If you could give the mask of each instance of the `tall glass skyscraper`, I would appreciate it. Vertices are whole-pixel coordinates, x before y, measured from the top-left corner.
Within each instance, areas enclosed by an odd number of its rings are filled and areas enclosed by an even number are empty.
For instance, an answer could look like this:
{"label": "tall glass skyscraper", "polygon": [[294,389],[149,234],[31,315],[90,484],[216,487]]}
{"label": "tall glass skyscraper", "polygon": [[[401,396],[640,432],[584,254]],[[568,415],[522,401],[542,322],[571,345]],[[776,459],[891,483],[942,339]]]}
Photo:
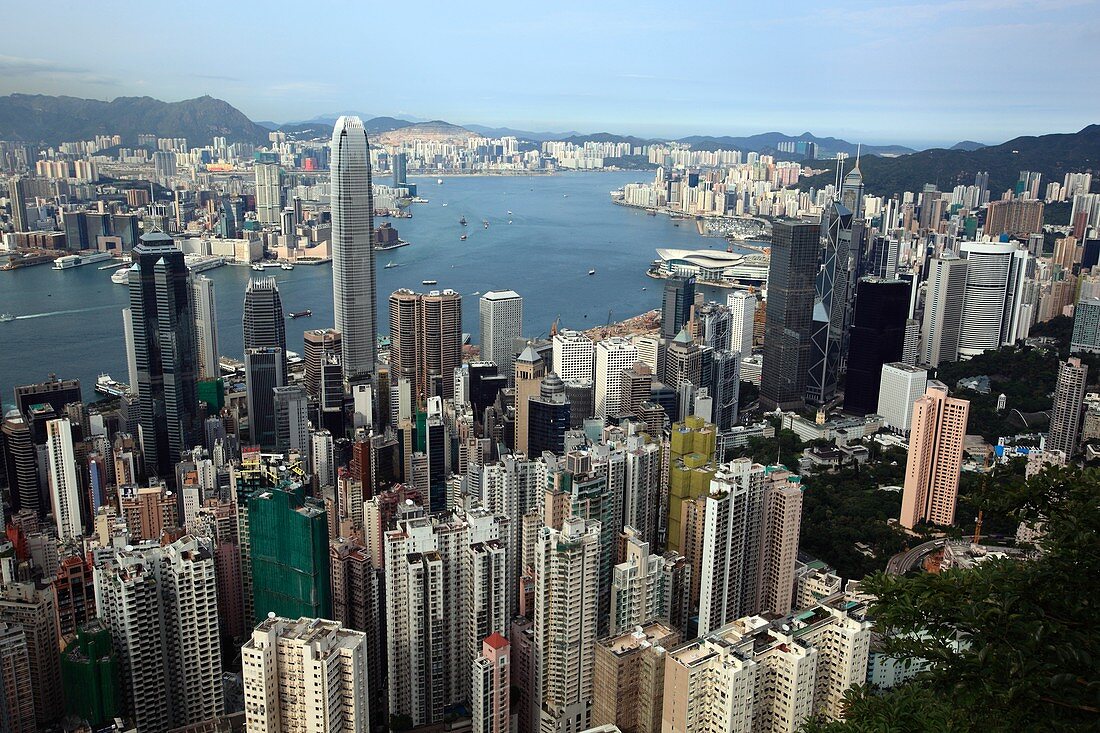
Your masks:
{"label": "tall glass skyscraper", "polygon": [[198,444],[199,436],[197,391],[198,355],[191,285],[183,253],[166,233],[154,231],[143,235],[134,250],[129,280],[133,347],[136,365],[139,414],[146,467],[150,474],[155,474],[171,483],[175,477],[174,464],[179,460],[181,451]]}
{"label": "tall glass skyscraper", "polygon": [[814,279],[818,270],[819,224],[786,219],[777,221],[773,227],[763,360],[760,394],[761,406],[766,410],[799,408],[803,405],[810,362],[815,289]]}
{"label": "tall glass skyscraper", "polygon": [[243,345],[245,350],[263,348],[277,348],[286,353],[285,317],[275,277],[266,277],[260,279],[250,280],[246,290],[243,311]]}
{"label": "tall glass skyscraper", "polygon": [[366,133],[360,118],[352,116],[342,116],[336,122],[331,143],[331,237],[335,326],[342,336],[343,365],[345,378],[350,379],[373,372],[375,367],[377,319],[375,262],[373,248],[373,216],[374,210],[369,149]]}

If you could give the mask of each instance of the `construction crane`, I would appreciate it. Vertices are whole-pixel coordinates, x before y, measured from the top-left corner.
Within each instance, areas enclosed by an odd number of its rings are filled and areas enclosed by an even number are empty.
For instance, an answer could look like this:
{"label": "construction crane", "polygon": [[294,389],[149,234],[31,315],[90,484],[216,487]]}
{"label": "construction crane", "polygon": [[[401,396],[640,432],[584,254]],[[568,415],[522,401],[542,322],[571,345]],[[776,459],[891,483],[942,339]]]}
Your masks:
{"label": "construction crane", "polygon": [[611,321],[612,315],[612,311],[613,310],[609,309],[606,322],[604,328],[602,332],[602,337],[605,338],[609,335],[609,326]]}
{"label": "construction crane", "polygon": [[980,541],[984,512],[980,509],[977,518],[973,537],[972,544],[977,545]]}

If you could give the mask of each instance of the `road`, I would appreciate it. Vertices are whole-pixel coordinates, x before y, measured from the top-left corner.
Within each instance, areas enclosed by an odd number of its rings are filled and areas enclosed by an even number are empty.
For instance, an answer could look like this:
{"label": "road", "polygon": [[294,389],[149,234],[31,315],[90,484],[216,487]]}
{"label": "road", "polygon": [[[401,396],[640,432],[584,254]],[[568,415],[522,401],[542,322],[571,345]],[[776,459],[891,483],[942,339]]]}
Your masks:
{"label": "road", "polygon": [[947,543],[947,538],[939,538],[922,544],[894,556],[888,561],[886,572],[892,575],[903,575],[915,566],[922,558],[943,547]]}

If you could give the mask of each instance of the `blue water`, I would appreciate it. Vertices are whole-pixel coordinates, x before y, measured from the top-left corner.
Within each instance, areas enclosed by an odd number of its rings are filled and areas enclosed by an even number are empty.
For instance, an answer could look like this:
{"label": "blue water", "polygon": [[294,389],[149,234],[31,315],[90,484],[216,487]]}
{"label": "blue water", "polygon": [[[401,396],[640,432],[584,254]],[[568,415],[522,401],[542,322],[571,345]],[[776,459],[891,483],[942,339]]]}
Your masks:
{"label": "blue water", "polygon": [[[691,221],[677,227],[668,219],[612,204],[608,193],[626,183],[647,178],[646,172],[597,173],[515,177],[448,177],[438,186],[434,177],[416,179],[420,194],[431,203],[412,205],[413,219],[389,219],[411,245],[377,256],[380,331],[388,331],[387,296],[398,287],[424,291],[423,279],[439,280],[435,288],[451,288],[463,294],[463,330],[478,338],[478,293],[494,289],[514,289],[524,297],[524,333],[530,336],[545,335],[558,315],[563,327],[586,328],[612,320],[620,320],[660,306],[661,285],[644,274],[658,247],[685,248],[723,247],[723,240],[699,237]],[[98,271],[98,264],[57,272],[47,265],[0,273],[0,311],[21,316],[16,322],[0,323],[0,401],[10,406],[13,386],[43,379],[50,373],[81,380],[86,399],[92,399],[96,375],[106,371],[121,382],[127,380],[121,310],[127,303],[127,288],[110,282],[111,271]],[[301,330],[332,326],[331,266],[298,266],[292,271],[274,270],[287,312],[312,309],[313,317],[288,321],[289,348],[301,352]],[[227,266],[204,273],[216,283],[220,352],[238,358],[242,353],[241,318],[243,295],[251,269]],[[383,269],[388,262],[398,262],[400,267]],[[463,215],[469,223],[464,229],[458,222]]]}

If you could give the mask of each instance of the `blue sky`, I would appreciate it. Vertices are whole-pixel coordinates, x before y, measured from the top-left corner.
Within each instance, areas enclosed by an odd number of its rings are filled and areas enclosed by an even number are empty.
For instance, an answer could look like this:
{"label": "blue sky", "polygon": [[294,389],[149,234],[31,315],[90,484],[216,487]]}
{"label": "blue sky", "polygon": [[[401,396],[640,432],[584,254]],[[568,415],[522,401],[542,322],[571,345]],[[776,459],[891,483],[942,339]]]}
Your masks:
{"label": "blue sky", "polygon": [[874,143],[935,144],[971,139],[993,144],[1018,135],[1073,131],[1100,119],[1097,78],[1100,55],[1100,4],[1094,0],[1001,0],[790,2],[618,2],[435,2],[303,2],[73,3],[58,12],[17,0],[0,0],[0,26],[21,32],[0,31],[0,92],[50,93],[107,99],[122,95],[147,95],[171,101],[207,94],[225,99],[256,120],[292,121],[344,110],[541,130],[609,131],[646,136],[806,131]]}

